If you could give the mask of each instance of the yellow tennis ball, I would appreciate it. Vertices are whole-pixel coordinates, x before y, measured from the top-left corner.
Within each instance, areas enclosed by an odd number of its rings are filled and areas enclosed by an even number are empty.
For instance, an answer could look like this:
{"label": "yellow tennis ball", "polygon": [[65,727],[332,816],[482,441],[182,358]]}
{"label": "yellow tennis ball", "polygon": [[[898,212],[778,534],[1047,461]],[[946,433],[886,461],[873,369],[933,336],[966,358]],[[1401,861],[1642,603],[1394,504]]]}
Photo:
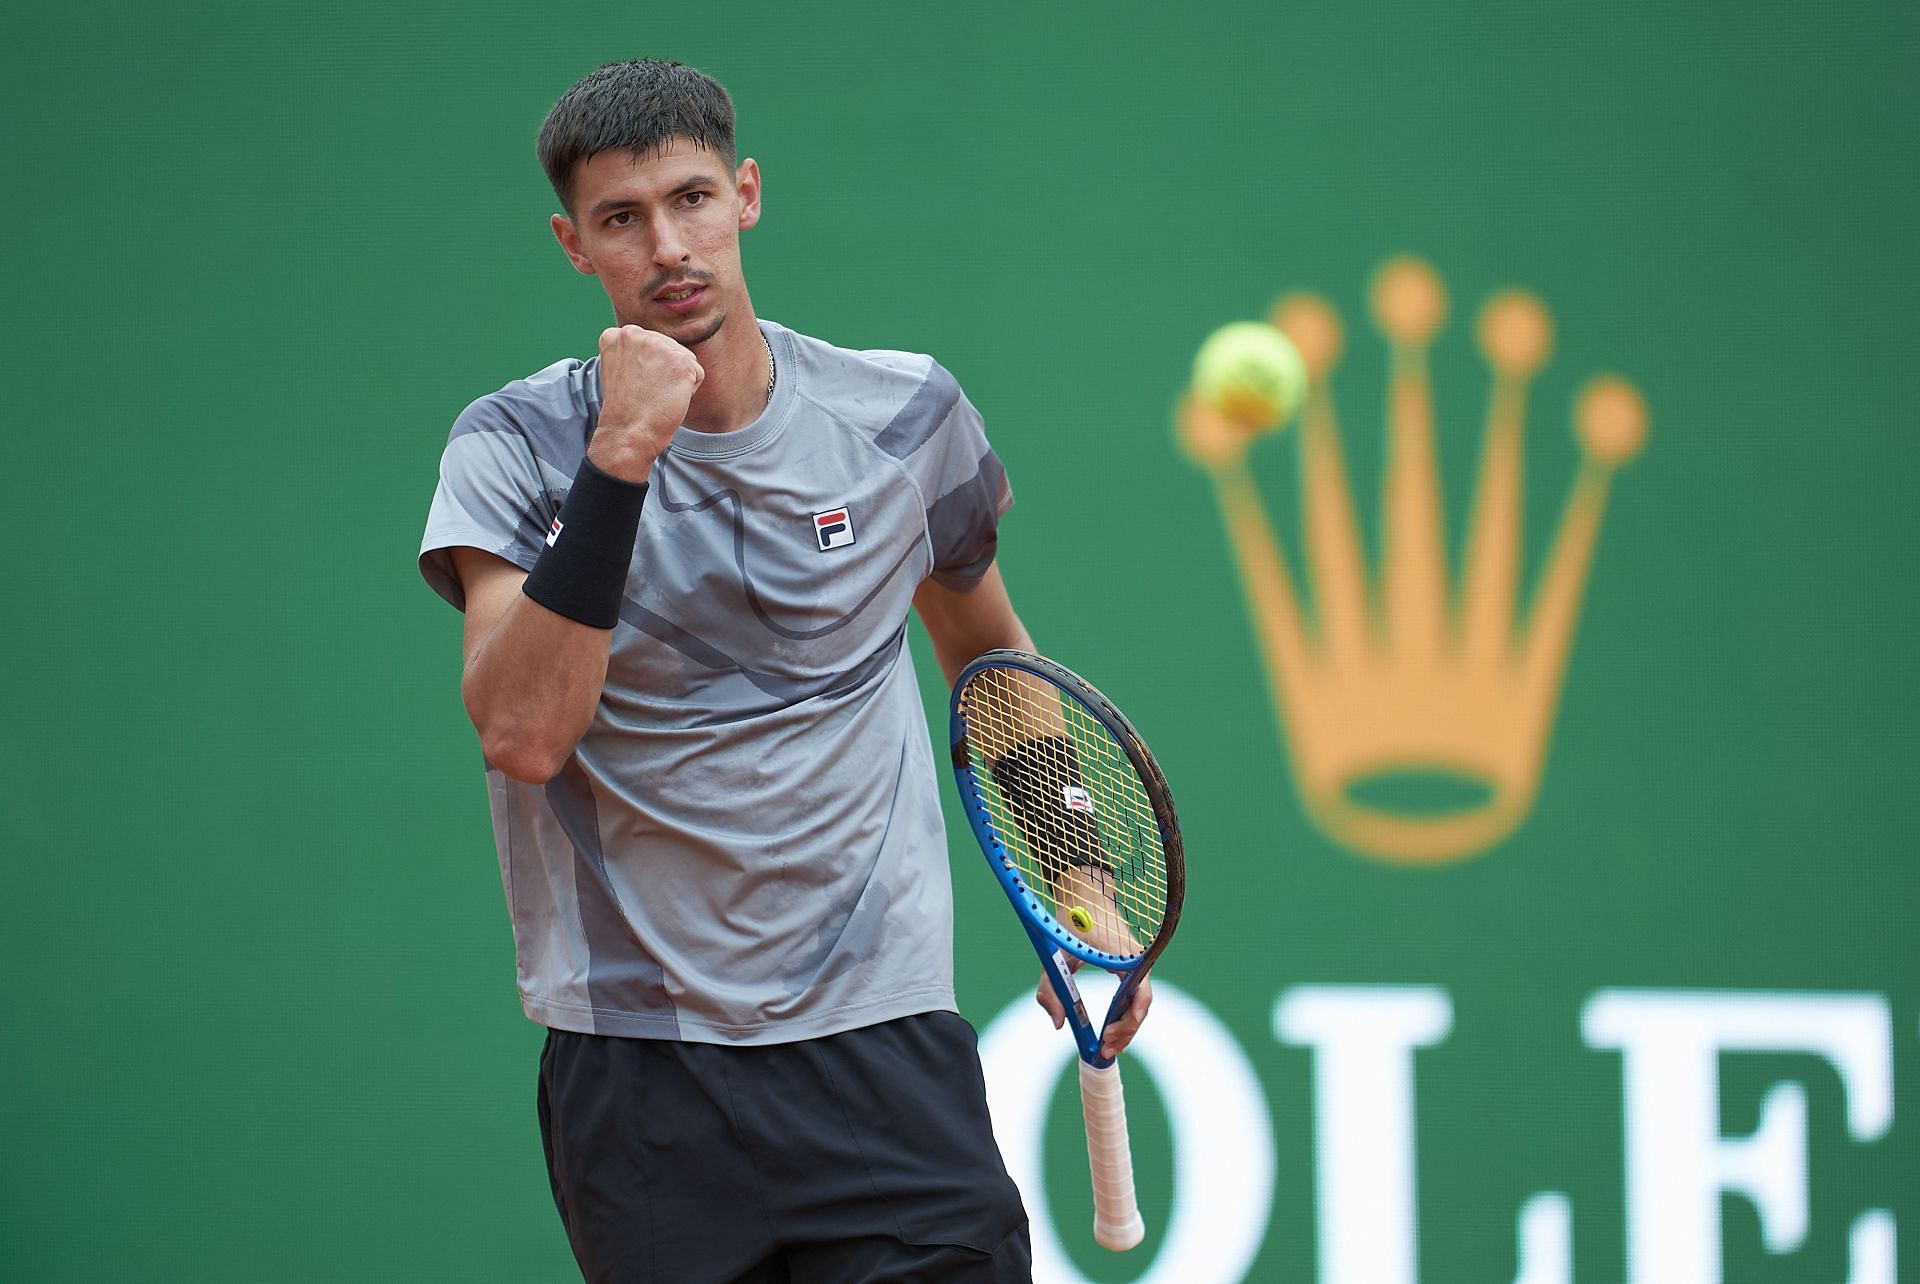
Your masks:
{"label": "yellow tennis ball", "polygon": [[1274,326],[1260,322],[1236,322],[1218,329],[1204,342],[1195,357],[1193,383],[1196,394],[1215,409],[1248,429],[1263,431],[1278,427],[1297,410],[1307,390],[1306,366],[1291,341]]}
{"label": "yellow tennis ball", "polygon": [[1078,931],[1084,933],[1090,931],[1093,925],[1093,920],[1091,915],[1084,907],[1074,906],[1069,909],[1067,917],[1072,926]]}

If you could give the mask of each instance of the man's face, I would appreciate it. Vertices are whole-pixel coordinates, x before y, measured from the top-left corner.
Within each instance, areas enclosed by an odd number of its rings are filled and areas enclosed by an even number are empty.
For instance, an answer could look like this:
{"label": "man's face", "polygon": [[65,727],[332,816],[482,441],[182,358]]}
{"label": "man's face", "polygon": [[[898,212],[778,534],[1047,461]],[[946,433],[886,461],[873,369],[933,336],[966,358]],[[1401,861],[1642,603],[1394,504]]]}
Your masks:
{"label": "man's face", "polygon": [[756,225],[760,211],[758,166],[749,158],[730,174],[719,155],[677,137],[658,155],[636,158],[622,150],[601,152],[575,168],[572,219],[554,215],[554,232],[578,271],[600,277],[619,324],[640,325],[693,347],[720,332],[730,311],[748,306],[739,253],[739,231]]}

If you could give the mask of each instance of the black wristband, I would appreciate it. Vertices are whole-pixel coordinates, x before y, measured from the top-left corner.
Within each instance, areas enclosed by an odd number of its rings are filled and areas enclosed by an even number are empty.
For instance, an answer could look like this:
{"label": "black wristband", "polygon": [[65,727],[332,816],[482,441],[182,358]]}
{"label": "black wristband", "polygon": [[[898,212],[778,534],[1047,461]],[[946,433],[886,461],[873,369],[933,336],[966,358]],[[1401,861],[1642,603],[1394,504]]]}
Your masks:
{"label": "black wristband", "polygon": [[1047,736],[1023,743],[1002,757],[989,771],[1010,806],[1034,853],[1048,866],[1047,873],[1058,879],[1068,866],[1109,870],[1101,847],[1097,821],[1091,810],[1091,799],[1085,789],[1078,757],[1071,740],[1062,736]]}
{"label": "black wristband", "polygon": [[585,458],[548,539],[548,543],[522,586],[525,595],[548,609],[590,627],[611,629],[617,624],[648,484],[629,482],[606,474]]}

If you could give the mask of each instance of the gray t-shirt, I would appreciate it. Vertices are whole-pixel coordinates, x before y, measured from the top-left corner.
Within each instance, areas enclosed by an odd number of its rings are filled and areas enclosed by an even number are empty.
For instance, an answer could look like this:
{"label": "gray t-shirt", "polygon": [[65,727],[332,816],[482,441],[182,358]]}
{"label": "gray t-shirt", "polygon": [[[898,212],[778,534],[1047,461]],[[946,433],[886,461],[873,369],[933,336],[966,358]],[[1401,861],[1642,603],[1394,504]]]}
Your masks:
{"label": "gray t-shirt", "polygon": [[[949,373],[925,355],[847,351],[763,321],[779,377],[772,404],[749,426],[717,435],[682,428],[654,468],[603,691],[592,725],[561,772],[543,787],[518,782],[488,764],[486,776],[526,1015],[551,1028],[718,1043],[773,1043],[823,1035],[952,1005],[951,892],[930,738],[905,637],[913,592],[926,577],[963,589],[987,572],[1011,492],[977,414]],[[453,425],[419,560],[428,583],[457,608],[465,605],[448,549],[474,546],[531,569],[585,453],[601,402],[597,361],[564,360],[472,403]]]}

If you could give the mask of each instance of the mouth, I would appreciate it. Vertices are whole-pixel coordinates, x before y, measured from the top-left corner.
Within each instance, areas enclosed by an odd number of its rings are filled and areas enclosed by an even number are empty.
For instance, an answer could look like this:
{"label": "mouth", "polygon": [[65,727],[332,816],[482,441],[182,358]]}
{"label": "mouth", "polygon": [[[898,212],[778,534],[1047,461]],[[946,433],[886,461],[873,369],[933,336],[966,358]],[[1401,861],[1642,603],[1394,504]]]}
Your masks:
{"label": "mouth", "polygon": [[703,301],[708,287],[696,282],[681,281],[672,283],[652,296],[654,302],[671,312],[682,313],[693,310]]}

